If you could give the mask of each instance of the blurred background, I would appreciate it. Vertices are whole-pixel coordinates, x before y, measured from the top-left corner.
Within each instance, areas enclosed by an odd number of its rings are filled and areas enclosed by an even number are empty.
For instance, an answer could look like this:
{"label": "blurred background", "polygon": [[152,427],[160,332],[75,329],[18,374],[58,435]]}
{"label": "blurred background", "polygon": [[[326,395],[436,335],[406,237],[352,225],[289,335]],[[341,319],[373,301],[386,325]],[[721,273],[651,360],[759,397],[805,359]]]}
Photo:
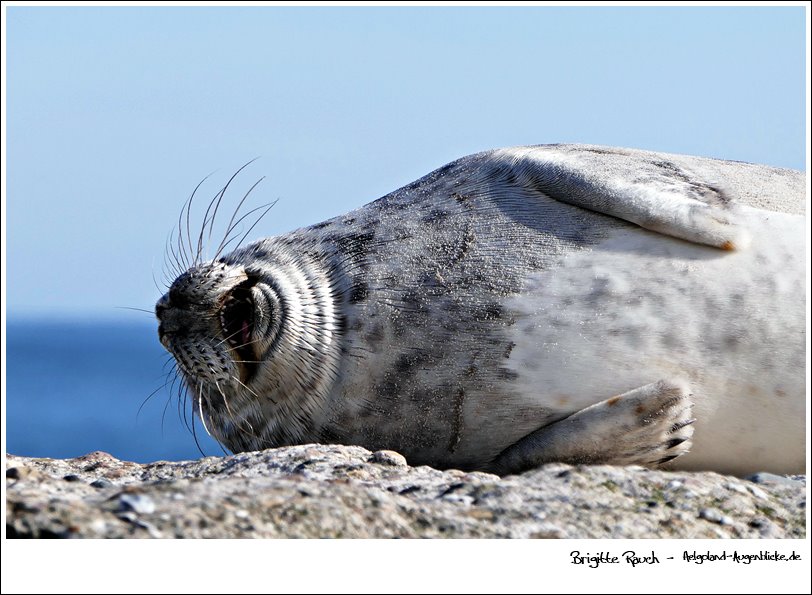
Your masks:
{"label": "blurred background", "polygon": [[[152,307],[172,277],[164,249],[186,198],[205,176],[197,206],[202,209],[236,169],[257,156],[226,195],[224,208],[229,214],[252,183],[265,176],[246,204],[250,208],[279,199],[272,211],[252,232],[252,238],[282,233],[356,208],[466,154],[501,146],[562,142],[584,142],[700,155],[803,169],[805,162],[805,37],[803,8],[548,8],[178,8],[8,7],[7,16],[6,236],[6,451],[29,456],[69,457],[100,449],[133,461],[174,460],[222,453],[172,387],[167,356],[158,342]],[[203,210],[192,210],[192,230],[199,229]]]}

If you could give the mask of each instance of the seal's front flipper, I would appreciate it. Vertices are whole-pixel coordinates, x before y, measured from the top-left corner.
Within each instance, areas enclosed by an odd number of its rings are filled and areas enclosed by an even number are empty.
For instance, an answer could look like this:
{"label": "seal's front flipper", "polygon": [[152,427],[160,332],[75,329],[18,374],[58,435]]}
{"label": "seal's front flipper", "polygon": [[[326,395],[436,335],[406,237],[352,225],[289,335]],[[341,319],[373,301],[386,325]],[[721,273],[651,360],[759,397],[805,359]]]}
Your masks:
{"label": "seal's front flipper", "polygon": [[549,462],[561,462],[573,464],[603,464],[657,466],[688,452],[693,431],[691,414],[692,404],[687,386],[681,382],[659,381],[608,399],[581,410],[564,419],[535,431],[503,451],[490,466],[490,470],[502,475],[521,472]]}
{"label": "seal's front flipper", "polygon": [[750,235],[738,216],[736,204],[721,188],[707,179],[707,172],[692,172],[662,157],[638,151],[592,147],[543,147],[521,147],[499,150],[494,155],[495,175],[506,183],[541,193],[558,201],[626,220],[647,229],[693,242],[728,250],[746,248]]}

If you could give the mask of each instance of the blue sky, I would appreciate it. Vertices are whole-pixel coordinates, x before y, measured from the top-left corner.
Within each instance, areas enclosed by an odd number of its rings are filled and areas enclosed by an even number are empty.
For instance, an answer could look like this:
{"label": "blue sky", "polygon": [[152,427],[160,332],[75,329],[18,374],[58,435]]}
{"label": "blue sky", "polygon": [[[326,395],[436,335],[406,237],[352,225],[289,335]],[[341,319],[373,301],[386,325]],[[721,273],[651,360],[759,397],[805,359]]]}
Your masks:
{"label": "blue sky", "polygon": [[149,317],[117,307],[151,308],[159,296],[165,243],[186,197],[203,177],[213,172],[200,196],[210,198],[238,167],[256,156],[230,196],[232,207],[251,184],[264,175],[250,206],[281,199],[252,235],[273,235],[334,216],[374,199],[462,155],[500,146],[560,142],[587,142],[711,156],[802,169],[805,162],[805,61],[803,8],[791,8],[85,8],[12,7],[7,9],[7,239],[9,316]]}

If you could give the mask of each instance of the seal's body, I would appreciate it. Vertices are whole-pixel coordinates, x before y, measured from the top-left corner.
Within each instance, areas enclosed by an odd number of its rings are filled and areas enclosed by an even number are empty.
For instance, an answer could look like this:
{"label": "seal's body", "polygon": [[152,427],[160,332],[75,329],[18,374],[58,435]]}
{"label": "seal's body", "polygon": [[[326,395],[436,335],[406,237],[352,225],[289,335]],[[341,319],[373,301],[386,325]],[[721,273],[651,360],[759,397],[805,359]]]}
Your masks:
{"label": "seal's body", "polygon": [[412,464],[513,473],[547,462],[656,464],[739,473],[751,471],[800,472],[804,467],[805,368],[803,175],[798,172],[733,162],[591,146],[556,145],[496,150],[460,159],[399,190],[346,215],[278,237],[265,239],[210,262],[196,264],[178,278],[157,306],[162,343],[175,355],[207,428],[219,440],[235,451],[309,442],[334,442],[401,451]]}

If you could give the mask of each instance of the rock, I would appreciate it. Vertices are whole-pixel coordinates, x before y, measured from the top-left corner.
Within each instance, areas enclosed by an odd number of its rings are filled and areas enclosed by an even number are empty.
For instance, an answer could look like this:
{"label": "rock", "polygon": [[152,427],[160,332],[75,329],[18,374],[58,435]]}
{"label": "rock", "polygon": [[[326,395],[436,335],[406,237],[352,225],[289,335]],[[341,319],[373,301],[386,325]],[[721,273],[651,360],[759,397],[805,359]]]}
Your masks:
{"label": "rock", "polygon": [[119,495],[119,499],[120,509],[124,511],[130,511],[141,514],[152,514],[155,510],[155,503],[148,496],[141,494],[132,494],[127,493]]}
{"label": "rock", "polygon": [[729,517],[723,514],[715,509],[701,509],[698,514],[699,518],[715,523],[722,525],[729,525],[733,524],[733,520]]}
{"label": "rock", "polygon": [[805,538],[805,478],[752,482],[719,474],[655,471],[634,467],[547,465],[523,474],[501,478],[492,474],[408,466],[402,455],[387,450],[372,453],[360,447],[306,445],[190,461],[138,464],[119,460],[103,452],[65,460],[7,456],[7,536],[12,537],[187,537],[302,537],[413,538],[417,537],[572,538]]}
{"label": "rock", "polygon": [[389,450],[380,450],[373,453],[369,459],[369,462],[387,465],[402,467],[407,466],[407,462],[405,457],[399,453]]}
{"label": "rock", "polygon": [[11,467],[6,469],[6,479],[18,480],[22,478],[23,474],[20,467]]}
{"label": "rock", "polygon": [[[800,481],[792,477],[782,476],[765,472],[760,472],[747,477],[748,480],[754,483],[762,484],[769,483],[781,483],[791,485]],[[805,477],[799,480],[805,484]]]}

